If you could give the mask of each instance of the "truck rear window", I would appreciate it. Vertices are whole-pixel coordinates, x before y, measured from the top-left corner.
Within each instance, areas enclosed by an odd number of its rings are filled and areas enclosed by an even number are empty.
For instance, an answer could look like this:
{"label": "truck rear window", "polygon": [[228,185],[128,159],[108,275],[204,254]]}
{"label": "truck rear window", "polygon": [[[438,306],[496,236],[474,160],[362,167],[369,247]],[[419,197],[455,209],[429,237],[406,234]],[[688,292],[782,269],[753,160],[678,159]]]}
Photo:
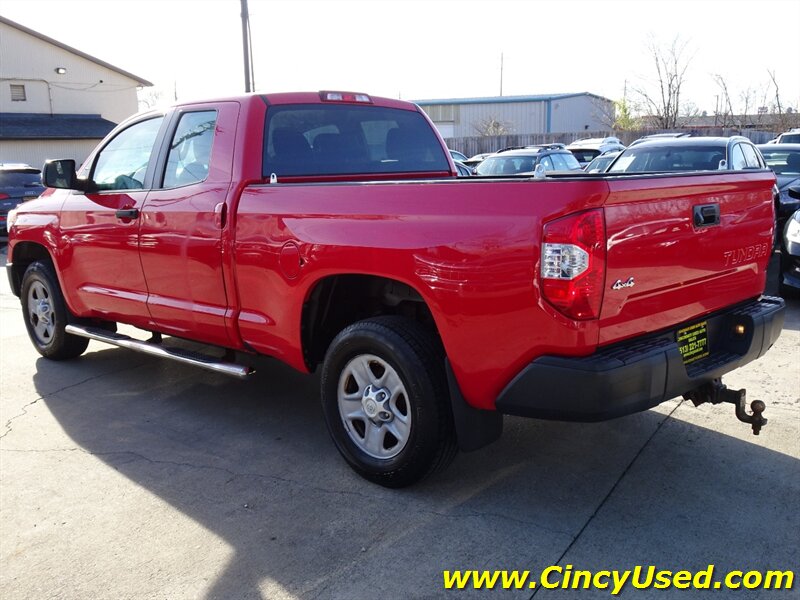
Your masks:
{"label": "truck rear window", "polygon": [[441,145],[428,122],[417,112],[374,106],[328,105],[293,105],[269,107],[267,116],[263,165],[263,176],[268,177],[273,173],[279,178],[283,176],[350,175],[394,173],[439,172],[449,171],[449,162]]}

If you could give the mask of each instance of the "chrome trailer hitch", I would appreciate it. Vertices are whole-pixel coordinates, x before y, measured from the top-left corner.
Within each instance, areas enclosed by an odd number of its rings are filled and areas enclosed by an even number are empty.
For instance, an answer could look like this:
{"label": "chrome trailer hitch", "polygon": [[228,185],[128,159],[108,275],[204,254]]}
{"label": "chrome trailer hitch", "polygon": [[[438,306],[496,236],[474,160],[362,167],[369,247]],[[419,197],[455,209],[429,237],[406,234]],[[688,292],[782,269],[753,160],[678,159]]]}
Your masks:
{"label": "chrome trailer hitch", "polygon": [[727,388],[719,378],[692,390],[683,395],[684,399],[691,400],[696,407],[707,402],[714,404],[725,403],[734,403],[736,417],[742,422],[750,424],[754,435],[759,435],[761,428],[765,426],[768,420],[762,416],[765,409],[765,402],[758,400],[751,402],[750,407],[753,414],[748,414],[746,407],[746,389],[734,390]]}

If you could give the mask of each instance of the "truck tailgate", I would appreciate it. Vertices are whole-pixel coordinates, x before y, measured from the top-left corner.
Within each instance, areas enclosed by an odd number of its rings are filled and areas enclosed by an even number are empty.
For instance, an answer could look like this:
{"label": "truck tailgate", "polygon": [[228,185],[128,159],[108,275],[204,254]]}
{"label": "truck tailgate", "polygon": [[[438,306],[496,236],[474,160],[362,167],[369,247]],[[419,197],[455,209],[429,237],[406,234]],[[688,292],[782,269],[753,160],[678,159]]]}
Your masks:
{"label": "truck tailgate", "polygon": [[645,176],[648,185],[643,186],[642,177],[609,179],[609,195],[605,204],[606,233],[608,238],[606,284],[600,320],[599,344],[604,345],[648,332],[670,328],[739,302],[759,296],[763,292],[772,245],[774,223],[772,190],[774,175],[760,171],[658,176]]}

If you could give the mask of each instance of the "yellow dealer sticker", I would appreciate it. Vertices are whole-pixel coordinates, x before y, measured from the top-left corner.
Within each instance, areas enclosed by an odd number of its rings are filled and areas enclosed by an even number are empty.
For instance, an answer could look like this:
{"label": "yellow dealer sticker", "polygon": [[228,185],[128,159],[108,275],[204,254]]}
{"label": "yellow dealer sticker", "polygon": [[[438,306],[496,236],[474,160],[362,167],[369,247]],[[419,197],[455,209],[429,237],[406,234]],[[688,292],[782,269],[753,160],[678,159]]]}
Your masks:
{"label": "yellow dealer sticker", "polygon": [[677,342],[679,350],[685,364],[693,362],[709,355],[707,332],[707,323],[706,321],[678,330],[677,335]]}

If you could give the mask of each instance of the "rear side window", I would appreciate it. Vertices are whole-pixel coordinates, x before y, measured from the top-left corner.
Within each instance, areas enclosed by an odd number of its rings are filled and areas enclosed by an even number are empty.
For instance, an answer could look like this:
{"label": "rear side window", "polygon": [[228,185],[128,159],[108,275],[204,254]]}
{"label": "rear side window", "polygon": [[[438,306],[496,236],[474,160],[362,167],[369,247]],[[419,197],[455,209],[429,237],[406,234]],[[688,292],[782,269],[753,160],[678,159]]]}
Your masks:
{"label": "rear side window", "polygon": [[425,118],[417,112],[371,106],[329,105],[292,105],[269,107],[264,140],[263,176],[267,177],[274,173],[279,178],[283,176],[345,175],[449,171],[449,162],[443,148]]}
{"label": "rear side window", "polygon": [[580,165],[577,159],[574,155],[567,153],[561,154],[552,154],[551,156],[556,170],[580,170]]}
{"label": "rear side window", "polygon": [[742,144],[737,144],[732,148],[731,155],[731,163],[730,167],[734,170],[741,170],[746,169],[747,165],[742,148]]}
{"label": "rear side window", "polygon": [[186,112],[181,117],[170,145],[164,178],[164,187],[176,187],[204,181],[208,174],[210,160],[216,120],[216,111]]}
{"label": "rear side window", "polygon": [[747,168],[759,169],[763,167],[758,157],[756,149],[752,146],[748,144],[740,144],[744,154]]}

